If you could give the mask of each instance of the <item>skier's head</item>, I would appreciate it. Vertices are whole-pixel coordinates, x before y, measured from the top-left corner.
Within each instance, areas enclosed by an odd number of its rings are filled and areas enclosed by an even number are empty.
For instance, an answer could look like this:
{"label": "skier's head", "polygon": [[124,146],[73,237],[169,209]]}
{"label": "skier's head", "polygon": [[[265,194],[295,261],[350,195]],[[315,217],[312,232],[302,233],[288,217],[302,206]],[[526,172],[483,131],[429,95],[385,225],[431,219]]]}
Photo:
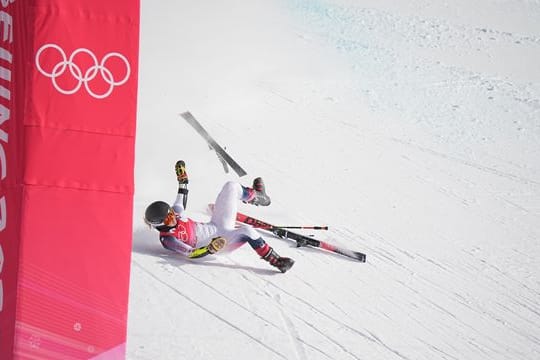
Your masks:
{"label": "skier's head", "polygon": [[166,202],[160,201],[155,201],[149,205],[146,209],[144,219],[147,224],[155,227],[164,225],[168,226],[172,226],[176,225],[176,216],[173,210]]}

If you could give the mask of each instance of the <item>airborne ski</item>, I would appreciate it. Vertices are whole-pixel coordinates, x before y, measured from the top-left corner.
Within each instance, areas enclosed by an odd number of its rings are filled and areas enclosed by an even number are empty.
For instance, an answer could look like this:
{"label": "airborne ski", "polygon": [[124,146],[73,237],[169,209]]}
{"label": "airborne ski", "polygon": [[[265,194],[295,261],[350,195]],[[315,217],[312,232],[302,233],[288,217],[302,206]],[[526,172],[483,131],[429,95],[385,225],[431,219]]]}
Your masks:
{"label": "airborne ski", "polygon": [[217,154],[218,158],[223,165],[225,172],[228,172],[227,164],[237,173],[240,178],[248,173],[247,172],[216,142],[199,122],[190,112],[185,112],[179,115],[186,120],[207,142],[210,148],[214,150]]}
{"label": "airborne ski", "polygon": [[296,241],[297,247],[309,246],[322,249],[349,257],[362,262],[366,262],[366,254],[344,248],[322,241],[294,232],[292,232],[287,229],[278,227],[247,215],[241,213],[237,213],[236,221],[243,223],[248,224],[256,228],[269,231],[280,238],[284,238]]}

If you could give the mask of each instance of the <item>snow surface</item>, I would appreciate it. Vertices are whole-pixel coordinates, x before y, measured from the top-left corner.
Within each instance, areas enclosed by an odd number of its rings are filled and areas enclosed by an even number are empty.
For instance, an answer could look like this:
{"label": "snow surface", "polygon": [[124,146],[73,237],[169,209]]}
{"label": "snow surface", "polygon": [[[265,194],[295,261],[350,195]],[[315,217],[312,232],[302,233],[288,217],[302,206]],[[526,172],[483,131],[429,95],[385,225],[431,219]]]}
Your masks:
{"label": "snow surface", "polygon": [[[128,359],[299,359],[476,359],[540,359],[540,1],[536,0],[354,0],[234,0],[228,1],[142,0],[139,112],[136,148],[136,182],[133,250],[128,331]],[[237,176],[225,173],[216,156],[178,114],[189,110],[250,174],[240,179],[246,185],[256,176],[263,176],[274,204],[266,209],[242,205],[242,210],[272,223],[330,225],[330,231],[314,233],[320,238],[368,254],[365,264],[315,249],[295,248],[290,241],[264,236],[280,254],[295,258],[296,265],[286,275],[276,272],[246,245],[231,254],[188,261],[162,248],[155,234],[140,221],[146,204],[157,199],[172,201],[176,196],[175,160],[185,159],[190,177],[189,209],[194,219],[206,220],[205,205],[212,202],[224,182]]]}

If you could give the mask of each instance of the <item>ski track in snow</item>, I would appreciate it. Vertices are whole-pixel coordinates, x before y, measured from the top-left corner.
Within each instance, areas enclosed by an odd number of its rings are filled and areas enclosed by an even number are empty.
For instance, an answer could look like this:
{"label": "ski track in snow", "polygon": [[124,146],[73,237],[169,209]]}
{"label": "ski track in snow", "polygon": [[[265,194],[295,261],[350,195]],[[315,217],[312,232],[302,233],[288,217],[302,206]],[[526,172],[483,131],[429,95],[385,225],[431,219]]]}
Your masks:
{"label": "ski track in snow", "polygon": [[[186,300],[193,305],[197,307],[211,315],[220,321],[226,324],[231,328],[242,334],[258,344],[263,348],[276,355],[280,358],[287,359],[287,357],[283,354],[270,347],[261,340],[245,331],[239,326],[228,320],[221,315],[203,306],[196,300],[185,294],[178,289],[163,280],[155,275],[150,271],[136,262],[133,263],[137,266],[156,281],[162,284],[167,287],[175,293]],[[214,291],[216,289],[212,288]]]}
{"label": "ski track in snow", "polygon": [[[300,336],[294,324],[291,320],[291,316],[287,314],[286,310],[279,305],[282,305],[280,291],[276,292],[269,290],[267,286],[264,286],[263,292],[266,297],[273,300],[276,305],[275,307],[280,316],[285,328],[275,326],[281,331],[285,330],[293,347],[296,356],[299,360],[308,359],[308,358],[303,347],[307,347],[326,357],[331,359],[331,356],[318,347],[303,340]],[[242,277],[248,281],[254,287],[259,288],[251,278],[253,276],[264,284],[268,281],[260,277],[251,270],[248,270],[249,276],[243,273]],[[233,260],[229,259],[231,261],[236,264],[239,264]]]}
{"label": "ski track in snow", "polygon": [[279,294],[274,295],[274,297],[278,310],[290,336],[291,342],[294,347],[296,355],[296,359],[301,360],[307,360],[309,359],[302,345],[298,340],[300,337],[296,327],[290,317],[286,312],[285,308],[281,302]]}
{"label": "ski track in snow", "polygon": [[[319,349],[312,344],[306,343],[299,337],[299,333],[297,328],[292,320],[291,316],[295,318],[297,322],[302,322],[312,330],[321,336],[326,341],[331,343],[335,348],[339,349],[344,353],[355,359],[360,358],[348,350],[348,348],[341,345],[339,341],[332,338],[329,331],[322,331],[316,326],[295,314],[288,315],[283,308],[279,308],[278,310],[284,322],[294,348],[297,358],[304,359],[306,355],[300,344],[308,345],[330,359],[335,357],[335,353],[328,353]],[[276,303],[280,304],[283,302],[282,297],[285,296],[291,300],[295,300],[311,308],[310,310],[336,323],[340,326],[344,327],[365,337],[364,334],[327,314],[314,308],[309,302],[303,299],[267,280],[261,279],[266,285],[266,290],[268,297],[273,299]]]}
{"label": "ski track in snow", "polygon": [[[334,332],[318,325],[318,318],[322,318],[323,322],[332,324],[336,329],[341,328],[354,334],[365,341],[379,346],[403,359],[407,358],[386,344],[372,332],[366,332],[346,322],[347,316],[334,316],[313,305],[308,301],[281,287],[256,273],[254,269],[246,268],[239,270],[243,279],[252,287],[256,289],[260,288],[262,281],[264,295],[275,303],[277,314],[285,326],[281,326],[274,321],[259,314],[223,292],[217,287],[204,281],[187,271],[177,267],[172,267],[172,276],[177,277],[179,272],[202,286],[207,288],[223,299],[221,301],[229,302],[249,314],[252,319],[269,325],[276,331],[283,333],[290,339],[292,351],[297,359],[304,359],[311,358],[304,349],[308,349],[319,357],[334,359],[340,353],[347,358],[356,359],[362,359],[362,354],[358,353],[335,337]],[[200,300],[184,293],[167,282],[158,277],[134,260],[134,264],[158,281],[192,304],[198,307],[254,341],[269,351],[270,347],[265,344],[263,339],[255,337],[242,329],[240,324],[202,305]],[[287,306],[283,306],[285,302],[290,306],[291,301],[307,309],[312,313],[311,320],[307,320],[295,312],[288,312]],[[318,341],[314,343],[301,337],[300,324],[304,328],[317,335]],[[275,354],[284,358],[291,358],[285,353],[271,350]],[[243,266],[232,259],[232,264],[242,267]],[[346,314],[346,311],[337,307],[339,311]],[[170,264],[165,266],[170,269]]]}
{"label": "ski track in snow", "polygon": [[[527,138],[533,133],[537,139],[540,130],[537,120],[540,103],[539,93],[532,83],[518,83],[491,74],[493,69],[504,72],[494,59],[499,55],[498,49],[504,49],[506,54],[520,54],[524,44],[540,53],[539,38],[510,33],[469,25],[458,25],[433,18],[396,14],[372,8],[334,5],[327,1],[308,1],[296,0],[291,5],[301,16],[305,23],[316,26],[318,36],[326,40],[349,58],[362,83],[358,83],[358,90],[370,99],[372,107],[381,111],[391,109],[400,114],[401,121],[414,121],[423,126],[443,141],[460,141],[472,139],[482,142],[496,142],[499,136]],[[491,67],[469,69],[462,59],[468,56],[486,56]],[[460,127],[463,122],[451,121],[457,117],[466,117],[468,128],[454,127],[453,123]],[[492,119],[503,113],[507,121],[494,126]],[[499,132],[499,126],[504,126],[505,132]],[[444,127],[439,126],[441,121],[447,122]],[[493,170],[488,167],[480,166],[486,170]],[[402,96],[411,93],[416,96]],[[494,101],[502,98],[507,101]]]}

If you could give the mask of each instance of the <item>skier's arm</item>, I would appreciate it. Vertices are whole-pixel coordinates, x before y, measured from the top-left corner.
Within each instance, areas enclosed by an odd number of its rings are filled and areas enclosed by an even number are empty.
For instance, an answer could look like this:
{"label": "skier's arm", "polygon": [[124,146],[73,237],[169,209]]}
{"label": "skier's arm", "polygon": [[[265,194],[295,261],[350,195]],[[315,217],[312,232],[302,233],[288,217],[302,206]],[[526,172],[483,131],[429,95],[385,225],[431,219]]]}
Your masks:
{"label": "skier's arm", "polygon": [[175,201],[172,206],[172,207],[175,212],[182,220],[186,221],[187,219],[187,215],[185,209],[183,205],[183,195],[179,193]]}
{"label": "skier's arm", "polygon": [[226,242],[225,238],[221,237],[217,237],[212,239],[210,243],[206,246],[201,247],[193,250],[191,254],[188,256],[191,258],[199,258],[205,256],[209,254],[213,254],[217,252],[223,248],[226,244]]}
{"label": "skier's arm", "polygon": [[182,160],[178,160],[175,165],[175,172],[177,177],[178,183],[178,195],[175,204],[181,204],[183,210],[185,210],[187,206],[188,189],[187,188],[188,182],[188,178],[185,166],[185,162]]}
{"label": "skier's arm", "polygon": [[208,245],[198,248],[194,248],[180,241],[172,236],[164,236],[160,238],[160,239],[163,246],[168,249],[174,251],[183,255],[190,258],[199,258],[205,256],[209,254],[213,254],[220,250],[224,247],[226,243],[225,239],[221,237],[217,237],[213,239]]}
{"label": "skier's arm", "polygon": [[173,236],[161,236],[160,241],[163,247],[167,249],[181,254],[187,257],[195,250],[194,248],[181,241],[180,241]]}

